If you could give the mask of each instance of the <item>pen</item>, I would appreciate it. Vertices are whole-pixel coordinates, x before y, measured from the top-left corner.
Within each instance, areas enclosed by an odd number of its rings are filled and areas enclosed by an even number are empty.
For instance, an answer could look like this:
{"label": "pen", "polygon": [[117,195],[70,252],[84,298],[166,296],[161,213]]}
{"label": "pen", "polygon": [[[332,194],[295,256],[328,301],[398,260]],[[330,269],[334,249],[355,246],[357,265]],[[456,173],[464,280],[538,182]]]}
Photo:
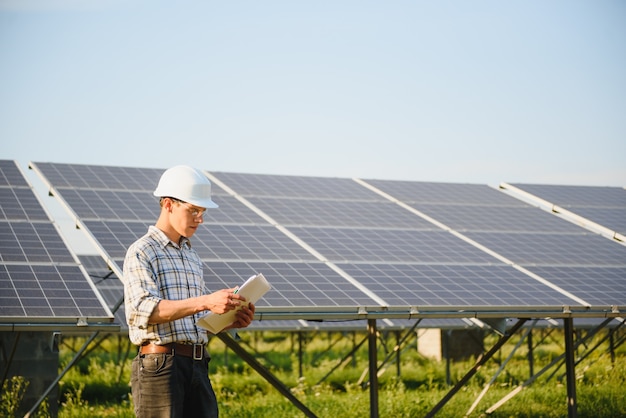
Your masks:
{"label": "pen", "polygon": [[237,286],[233,293],[233,294],[237,294],[239,290],[239,286]]}

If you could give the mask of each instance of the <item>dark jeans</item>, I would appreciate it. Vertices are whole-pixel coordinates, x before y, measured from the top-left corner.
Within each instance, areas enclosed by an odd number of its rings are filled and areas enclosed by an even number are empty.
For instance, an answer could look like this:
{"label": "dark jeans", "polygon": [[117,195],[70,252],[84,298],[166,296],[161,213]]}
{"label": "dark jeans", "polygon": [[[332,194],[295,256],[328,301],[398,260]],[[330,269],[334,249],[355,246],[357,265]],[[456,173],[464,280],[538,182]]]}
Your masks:
{"label": "dark jeans", "polygon": [[218,418],[218,404],[208,374],[208,367],[209,359],[195,360],[191,358],[169,354],[139,354],[133,361],[131,379],[133,401],[136,416],[140,418],[155,417],[195,417]]}

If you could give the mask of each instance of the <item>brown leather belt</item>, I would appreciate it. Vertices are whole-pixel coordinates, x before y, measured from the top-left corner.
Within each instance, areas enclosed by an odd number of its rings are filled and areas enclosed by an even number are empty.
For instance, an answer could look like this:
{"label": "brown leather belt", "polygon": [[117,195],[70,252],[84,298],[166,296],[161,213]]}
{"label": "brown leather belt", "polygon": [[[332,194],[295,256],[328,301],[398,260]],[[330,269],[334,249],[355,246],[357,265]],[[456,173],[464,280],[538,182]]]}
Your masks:
{"label": "brown leather belt", "polygon": [[169,354],[178,355],[191,358],[195,360],[201,360],[208,356],[206,352],[203,344],[188,344],[172,343],[163,345],[159,345],[152,343],[147,343],[143,345],[139,349],[140,354]]}

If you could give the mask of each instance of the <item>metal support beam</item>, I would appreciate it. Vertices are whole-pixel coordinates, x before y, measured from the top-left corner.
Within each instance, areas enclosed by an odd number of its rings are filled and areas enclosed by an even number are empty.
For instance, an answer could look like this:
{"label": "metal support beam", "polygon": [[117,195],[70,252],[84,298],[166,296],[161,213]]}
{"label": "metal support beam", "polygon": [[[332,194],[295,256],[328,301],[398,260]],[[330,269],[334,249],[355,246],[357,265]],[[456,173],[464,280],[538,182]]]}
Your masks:
{"label": "metal support beam", "polygon": [[354,345],[352,349],[347,355],[343,357],[339,363],[335,366],[323,377],[315,384],[317,385],[321,384],[324,381],[336,370],[341,367],[345,366],[350,359],[354,360],[354,355],[359,348],[369,339],[366,337],[357,344],[354,340],[353,343]]}
{"label": "metal support beam", "polygon": [[302,411],[306,417],[313,418],[317,418],[317,416],[292,394],[289,388],[287,387],[266,368],[244,349],[226,332],[223,332],[216,335],[225,345],[232,350],[258,373],[269,383],[273,386],[284,396],[292,402],[292,404]]}
{"label": "metal support beam", "polygon": [[397,376],[400,377],[400,365],[402,346],[409,338],[415,335],[415,330],[421,321],[420,318],[401,338],[400,334],[400,330],[395,332],[396,338],[396,344],[391,352],[387,354],[387,355],[380,365],[377,368],[378,371],[382,370],[385,365],[395,356],[397,365]]}
{"label": "metal support beam", "polygon": [[[543,368],[535,375],[515,388],[499,401],[485,411],[486,414],[490,414],[531,384],[553,366],[560,363],[567,354],[563,353],[552,361],[552,362]],[[607,325],[613,318],[608,318],[590,332],[581,340],[576,343],[574,348],[575,348],[586,340],[590,340],[593,336]]]}
{"label": "metal support beam", "polygon": [[506,359],[501,365],[490,381],[486,384],[481,392],[475,401],[465,415],[466,418],[470,415],[493,384],[520,347],[525,339],[530,337],[532,334],[532,327],[534,327],[537,321],[535,318],[532,326],[528,328],[526,332],[520,339],[509,355]]}
{"label": "metal support beam", "polygon": [[500,348],[520,329],[527,320],[528,319],[519,319],[517,323],[510,329],[508,333],[502,336],[498,341],[485,355],[478,359],[475,365],[468,372],[444,397],[425,417],[432,417],[457,393],[482,366],[484,364],[495,355]]}

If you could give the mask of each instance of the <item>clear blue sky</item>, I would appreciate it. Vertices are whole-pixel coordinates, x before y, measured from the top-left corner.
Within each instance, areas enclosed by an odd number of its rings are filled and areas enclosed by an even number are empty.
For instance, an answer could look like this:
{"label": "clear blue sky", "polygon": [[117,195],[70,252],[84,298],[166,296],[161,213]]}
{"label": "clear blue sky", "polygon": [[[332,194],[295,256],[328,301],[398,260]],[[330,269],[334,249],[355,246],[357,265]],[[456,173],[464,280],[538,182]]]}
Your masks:
{"label": "clear blue sky", "polygon": [[22,165],[35,161],[167,168],[180,162],[215,171],[497,184],[501,182],[626,186],[626,1],[362,1],[234,1],[0,0],[0,159],[15,159]]}

